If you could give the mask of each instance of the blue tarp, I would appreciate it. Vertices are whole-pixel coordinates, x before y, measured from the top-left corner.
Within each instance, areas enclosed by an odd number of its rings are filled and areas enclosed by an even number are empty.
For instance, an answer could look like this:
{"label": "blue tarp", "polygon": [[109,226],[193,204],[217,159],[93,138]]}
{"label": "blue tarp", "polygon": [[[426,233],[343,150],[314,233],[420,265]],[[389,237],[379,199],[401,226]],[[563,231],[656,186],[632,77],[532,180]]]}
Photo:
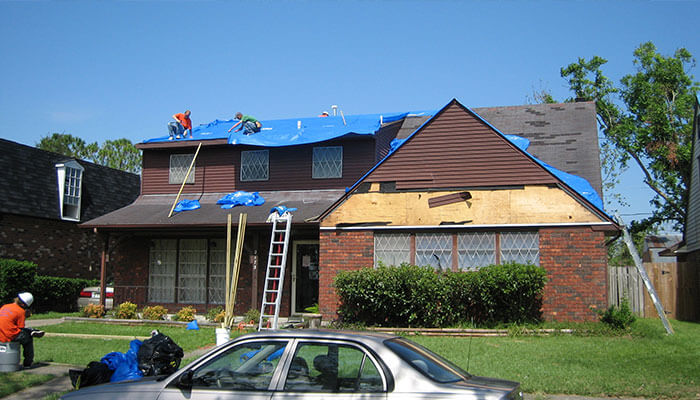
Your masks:
{"label": "blue tarp", "polygon": [[114,352],[109,353],[102,358],[101,362],[107,365],[109,369],[113,370],[114,372],[109,382],[116,382],[126,380],[137,380],[143,378],[143,373],[138,367],[138,362],[137,357],[138,351],[142,344],[141,340],[132,340],[130,343],[130,348],[126,353]]}
{"label": "blue tarp", "polygon": [[246,206],[259,206],[265,203],[265,199],[256,192],[237,191],[232,193],[227,194],[217,201],[217,204],[220,204],[222,209],[229,209],[239,205]]}
{"label": "blue tarp", "polygon": [[[216,120],[207,124],[203,124],[193,128],[193,138],[179,139],[180,141],[187,140],[193,141],[219,139],[227,139],[229,144],[253,145],[271,147],[276,147],[315,143],[343,136],[348,134],[373,135],[378,131],[382,123],[386,124],[405,118],[409,113],[402,113],[350,115],[344,117],[338,116],[287,119],[271,120],[261,120],[262,128],[260,132],[248,136],[244,134],[244,129],[238,132],[232,131],[228,134],[228,130],[238,121],[233,119],[227,120]],[[145,140],[144,143],[167,142],[169,138],[167,134],[167,124],[163,123],[164,136]],[[412,115],[432,115],[428,112],[421,111],[410,113]]]}
{"label": "blue tarp", "polygon": [[197,209],[201,208],[200,202],[197,200],[192,200],[182,199],[184,200],[179,201],[175,208],[174,207],[174,212],[188,211]]}

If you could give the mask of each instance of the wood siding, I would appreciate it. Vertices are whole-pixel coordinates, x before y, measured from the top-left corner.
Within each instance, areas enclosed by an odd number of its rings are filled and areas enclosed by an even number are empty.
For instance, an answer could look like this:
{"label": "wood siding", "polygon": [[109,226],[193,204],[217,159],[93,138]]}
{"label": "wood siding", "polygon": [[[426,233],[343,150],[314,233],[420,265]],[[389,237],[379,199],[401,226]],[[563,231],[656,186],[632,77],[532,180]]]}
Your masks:
{"label": "wood siding", "polygon": [[688,251],[700,251],[700,107],[696,103],[695,112],[695,120],[693,132],[693,153],[691,167],[691,174],[688,204],[685,231],[685,239]]}
{"label": "wood siding", "polygon": [[[182,193],[223,193],[241,190],[250,191],[332,189],[348,187],[353,184],[375,164],[375,141],[373,137],[361,137],[335,140],[306,145],[273,148],[269,148],[269,181],[240,182],[240,152],[248,150],[260,150],[260,147],[230,145],[203,147],[198,157],[195,168],[195,183],[186,185]],[[188,150],[180,148],[171,150],[143,150],[142,194],[161,194],[178,193],[180,184],[169,184],[169,166],[171,154],[194,154],[195,148]],[[321,146],[343,146],[343,170],[341,178],[325,179],[312,179],[312,162],[313,148]]]}
{"label": "wood siding", "polygon": [[525,155],[507,140],[455,101],[452,102],[421,131],[406,142],[399,151],[384,162],[367,178],[367,182],[396,182],[396,189],[440,188],[459,187],[486,187],[557,183],[556,179],[534,161]]}

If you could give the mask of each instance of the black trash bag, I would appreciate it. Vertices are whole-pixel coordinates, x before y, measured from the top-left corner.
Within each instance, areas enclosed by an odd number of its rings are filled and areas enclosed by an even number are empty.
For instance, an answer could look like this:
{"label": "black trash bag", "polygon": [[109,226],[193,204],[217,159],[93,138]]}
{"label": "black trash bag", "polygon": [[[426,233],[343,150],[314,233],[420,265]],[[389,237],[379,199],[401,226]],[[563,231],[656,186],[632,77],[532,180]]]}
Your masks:
{"label": "black trash bag", "polygon": [[77,389],[109,382],[114,371],[110,369],[105,363],[93,361],[87,365],[87,368],[80,370],[73,369],[69,370],[69,374],[73,388]]}
{"label": "black trash bag", "polygon": [[138,352],[137,356],[139,369],[143,372],[144,376],[167,375],[171,374],[177,370],[184,355],[182,348],[175,343],[170,337],[161,333],[156,330],[152,332],[152,337],[143,342]]}

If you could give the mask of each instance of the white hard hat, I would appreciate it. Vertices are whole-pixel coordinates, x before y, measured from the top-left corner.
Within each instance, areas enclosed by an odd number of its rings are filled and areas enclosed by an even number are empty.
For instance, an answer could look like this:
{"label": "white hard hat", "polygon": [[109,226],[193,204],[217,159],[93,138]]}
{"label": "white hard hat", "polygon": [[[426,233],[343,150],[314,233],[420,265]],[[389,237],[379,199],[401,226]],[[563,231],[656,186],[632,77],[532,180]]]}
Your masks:
{"label": "white hard hat", "polygon": [[20,300],[22,302],[28,307],[32,305],[34,299],[32,294],[28,292],[23,292],[18,294],[18,297]]}

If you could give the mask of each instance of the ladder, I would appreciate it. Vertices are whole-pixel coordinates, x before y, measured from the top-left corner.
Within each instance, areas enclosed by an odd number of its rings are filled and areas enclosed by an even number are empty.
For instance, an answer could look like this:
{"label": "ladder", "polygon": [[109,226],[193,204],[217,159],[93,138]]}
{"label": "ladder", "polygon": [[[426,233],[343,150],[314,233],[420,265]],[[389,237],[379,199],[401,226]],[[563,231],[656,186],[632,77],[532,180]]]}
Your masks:
{"label": "ladder", "polygon": [[268,222],[272,221],[272,234],[269,248],[268,261],[259,321],[259,325],[258,330],[274,330],[278,329],[278,318],[283,288],[288,245],[292,219],[292,215],[286,210],[281,216],[274,210],[268,218]]}

